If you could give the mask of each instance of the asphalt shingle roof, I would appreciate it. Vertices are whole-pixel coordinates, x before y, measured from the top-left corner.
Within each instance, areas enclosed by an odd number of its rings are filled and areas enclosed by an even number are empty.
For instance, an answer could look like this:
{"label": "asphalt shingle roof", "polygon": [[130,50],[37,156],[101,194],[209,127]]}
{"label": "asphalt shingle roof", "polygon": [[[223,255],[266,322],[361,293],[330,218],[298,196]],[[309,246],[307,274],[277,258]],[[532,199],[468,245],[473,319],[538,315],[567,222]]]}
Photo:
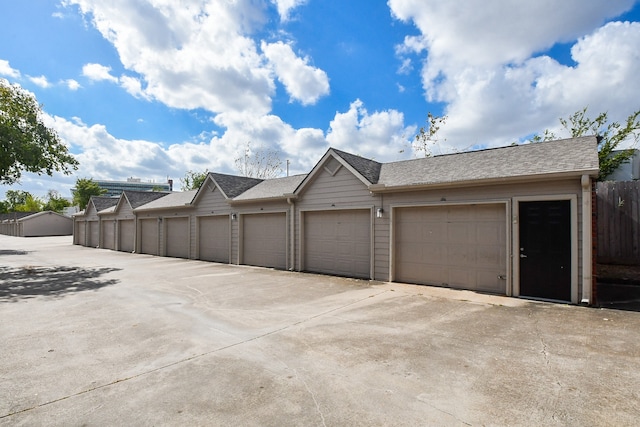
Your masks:
{"label": "asphalt shingle roof", "polygon": [[108,197],[96,196],[92,196],[90,200],[95,206],[97,212],[99,212],[106,209],[116,205],[119,199],[118,197]]}
{"label": "asphalt shingle roof", "polygon": [[338,150],[338,149],[333,148],[331,149],[357,171],[372,184],[378,183],[381,170],[382,164],[373,160],[365,158]]}
{"label": "asphalt shingle roof", "polygon": [[223,174],[211,172],[209,174],[226,196],[228,198],[233,199],[263,181],[262,179],[252,178],[240,176]]}
{"label": "asphalt shingle roof", "polygon": [[598,170],[597,141],[595,137],[582,137],[562,140],[528,144],[454,154],[383,164],[380,173],[379,183],[389,187],[414,185],[441,184],[496,179],[502,179],[579,171],[592,172]]}
{"label": "asphalt shingle roof", "polygon": [[0,221],[9,220],[18,220],[35,214],[38,212],[12,212],[8,213],[4,213],[0,214]]}
{"label": "asphalt shingle roof", "polygon": [[189,190],[191,191],[169,193],[162,197],[140,206],[140,207],[133,209],[139,211],[168,208],[183,207],[190,204],[198,190]]}
{"label": "asphalt shingle roof", "polygon": [[135,191],[126,190],[122,192],[126,198],[133,209],[141,206],[168,195],[171,193],[161,192]]}
{"label": "asphalt shingle roof", "polygon": [[252,200],[272,198],[282,197],[286,194],[293,193],[295,190],[307,175],[303,174],[304,175],[296,175],[288,177],[277,178],[265,180],[256,185],[234,198],[234,200]]}

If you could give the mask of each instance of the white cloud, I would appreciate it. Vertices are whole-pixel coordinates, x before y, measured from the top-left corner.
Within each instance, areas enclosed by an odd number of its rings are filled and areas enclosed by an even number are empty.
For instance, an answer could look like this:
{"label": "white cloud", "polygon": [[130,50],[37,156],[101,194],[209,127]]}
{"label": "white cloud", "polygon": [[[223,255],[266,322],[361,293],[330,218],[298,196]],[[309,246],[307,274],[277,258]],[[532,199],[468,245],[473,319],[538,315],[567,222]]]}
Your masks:
{"label": "white cloud", "polygon": [[141,84],[140,80],[134,77],[124,75],[120,77],[120,84],[128,93],[137,98],[150,99],[150,98],[144,91]]}
{"label": "white cloud", "polygon": [[[189,0],[178,2],[170,0],[157,0],[152,3],[129,0],[119,0],[107,2],[99,0],[69,0],[68,4],[77,4],[84,15],[91,19],[96,28],[114,45],[125,68],[137,74],[147,85],[142,89],[146,95],[171,107],[189,109],[202,108],[215,113],[250,110],[255,113],[266,114],[271,110],[271,97],[274,93],[275,87],[271,73],[251,36],[267,19],[263,8],[251,1],[238,1],[234,2]],[[125,88],[131,91],[132,87],[129,83]]]}
{"label": "white cloud", "polygon": [[74,91],[78,90],[81,86],[76,80],[72,79],[68,79],[61,82],[64,84],[71,90]]}
{"label": "white cloud", "polygon": [[43,75],[35,77],[31,76],[28,77],[31,82],[38,86],[43,88],[47,88],[51,86],[50,82],[47,80],[46,76]]}
{"label": "white cloud", "polygon": [[[611,23],[599,28],[606,19],[616,16],[633,6],[632,0],[600,0],[590,2],[587,8],[581,0],[571,0],[559,3],[539,2],[512,2],[505,0],[492,0],[485,2],[444,2],[413,0],[389,0],[389,5],[394,16],[406,22],[412,21],[422,33],[418,36],[406,37],[404,43],[395,49],[401,60],[412,55],[423,56],[422,77],[427,99],[445,103],[448,122],[441,132],[451,150],[465,149],[475,145],[501,145],[513,142],[516,138],[558,125],[558,117],[565,117],[588,104],[594,114],[603,111],[617,112],[609,117],[619,121],[636,108],[640,90],[636,77],[640,71],[640,59],[637,54],[640,30],[640,23]],[[576,42],[571,51],[575,66],[567,66],[539,53],[558,43]]]}
{"label": "white cloud", "polygon": [[15,69],[10,66],[9,61],[0,59],[0,75],[1,75],[17,79],[21,75],[19,71]]}
{"label": "white cloud", "polygon": [[270,44],[263,42],[261,48],[269,62],[272,64],[279,81],[284,85],[287,92],[292,98],[300,101],[303,105],[314,104],[320,97],[329,93],[329,80],[327,74],[323,71],[308,64],[310,58],[299,58],[293,51],[290,45],[282,42],[278,42]]}
{"label": "white cloud", "polygon": [[408,158],[411,150],[410,146],[411,138],[415,133],[415,127],[405,127],[403,113],[393,110],[370,113],[366,110],[362,101],[356,100],[350,104],[349,110],[344,113],[337,113],[332,121],[326,138],[330,146],[380,161],[390,161]]}
{"label": "white cloud", "polygon": [[288,21],[290,17],[291,10],[306,3],[308,0],[271,0],[276,5],[281,21]]}
{"label": "white cloud", "polygon": [[94,81],[109,81],[114,83],[118,83],[118,78],[110,74],[111,70],[111,67],[95,63],[90,63],[83,66],[82,71],[82,75]]}

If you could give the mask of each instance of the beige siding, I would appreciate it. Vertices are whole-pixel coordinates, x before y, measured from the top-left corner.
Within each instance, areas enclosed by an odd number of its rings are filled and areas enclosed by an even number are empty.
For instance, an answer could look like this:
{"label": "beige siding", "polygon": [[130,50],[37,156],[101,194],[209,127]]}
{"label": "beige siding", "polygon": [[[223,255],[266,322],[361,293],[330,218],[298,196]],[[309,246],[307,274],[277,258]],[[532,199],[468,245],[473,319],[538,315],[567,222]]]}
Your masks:
{"label": "beige siding", "polygon": [[189,217],[179,217],[175,218],[168,218],[164,220],[164,255],[169,257],[184,258],[189,258],[189,234],[190,230]]}
{"label": "beige siding", "polygon": [[502,294],[506,294],[507,258],[508,244],[506,234],[506,203],[498,204],[470,204],[443,206],[413,207],[402,207],[394,210],[394,280],[409,283],[440,285],[451,287],[484,291]]}
{"label": "beige siding", "polygon": [[115,221],[113,218],[103,218],[101,222],[101,247],[105,249],[115,250],[116,237],[115,232],[116,232]]}
{"label": "beige siding", "polygon": [[86,246],[86,221],[82,220],[77,220],[77,218],[74,222],[74,244],[79,245]]}
{"label": "beige siding", "polygon": [[226,263],[230,263],[230,218],[228,214],[226,215],[208,216],[198,217],[197,221],[198,259],[217,262]]}
{"label": "beige siding", "polygon": [[304,213],[304,239],[303,269],[306,271],[369,279],[371,274],[371,223],[371,209],[352,209],[354,210],[320,211],[310,211]]}
{"label": "beige siding", "polygon": [[286,241],[287,232],[286,231],[286,213],[261,213],[259,214],[253,214],[243,215],[240,221],[242,228],[242,254],[241,263],[243,264],[281,269],[286,269],[287,258]]}
{"label": "beige siding", "polygon": [[71,235],[73,230],[73,219],[50,212],[42,214],[36,215],[30,218],[24,218],[21,234],[23,237],[40,236],[50,236]]}
{"label": "beige siding", "polygon": [[[207,187],[203,188],[197,200],[194,201],[195,205],[192,213],[195,218],[210,216],[229,216],[231,209],[225,198],[216,186],[209,182]],[[190,236],[191,248],[190,250],[192,258],[204,259],[199,256],[200,240],[198,220],[191,220]],[[229,236],[226,240],[229,241]]]}
{"label": "beige siding", "polygon": [[139,232],[138,237],[139,252],[144,254],[157,255],[159,254],[159,227],[157,218],[146,218],[138,221],[138,228]]}
{"label": "beige siding", "polygon": [[[390,280],[391,276],[390,265],[391,230],[390,225],[390,215],[392,208],[405,206],[446,205],[493,201],[509,203],[513,216],[513,199],[520,197],[531,197],[541,200],[551,197],[573,195],[577,196],[577,212],[572,212],[572,217],[577,218],[579,231],[581,229],[582,209],[580,179],[548,181],[543,182],[470,187],[464,188],[447,188],[424,191],[410,191],[393,193],[377,194],[374,198],[376,206],[382,205],[384,209],[384,217],[374,219],[376,253],[375,262],[375,278],[379,280]],[[578,284],[582,284],[582,240],[581,235],[578,240],[578,272],[579,276]],[[512,224],[507,231],[508,241],[512,243],[513,229]],[[580,286],[579,293],[583,292]]]}
{"label": "beige siding", "polygon": [[118,227],[118,245],[117,249],[124,252],[133,252],[135,249],[134,241],[135,242],[135,219],[122,219],[118,221],[117,229]]}
{"label": "beige siding", "polygon": [[[305,212],[357,209],[371,209],[375,206],[377,199],[373,197],[365,184],[354,175],[346,167],[340,167],[336,173],[332,174],[323,168],[318,169],[316,175],[308,182],[296,201],[295,246],[295,261],[296,269],[300,270],[304,268],[302,262],[304,246],[301,223]],[[373,236],[375,241],[378,236]]]}
{"label": "beige siding", "polygon": [[99,246],[100,229],[100,222],[97,220],[87,221],[88,225],[88,246],[94,248]]}
{"label": "beige siding", "polygon": [[286,200],[281,200],[257,201],[250,203],[246,203],[236,204],[231,207],[231,211],[237,214],[237,220],[231,222],[231,263],[239,263],[241,258],[240,249],[240,225],[242,216],[246,215],[272,213],[282,214],[285,218],[286,226],[284,230],[286,261],[286,267],[277,267],[280,268],[288,268],[292,267],[290,262],[291,240],[290,236],[291,224],[290,206]]}
{"label": "beige siding", "polygon": [[[141,220],[146,220],[155,219],[156,223],[160,217],[163,222],[170,218],[183,217],[189,217],[191,224],[191,219],[193,210],[190,208],[182,208],[178,207],[176,208],[171,208],[137,212],[136,216],[137,220],[137,227],[140,227]],[[156,254],[166,254],[165,240],[166,226],[160,223],[157,233],[159,244]],[[136,230],[138,239],[143,239],[140,241],[144,241],[142,230]],[[188,238],[190,231],[188,228],[186,232]],[[137,244],[139,251],[141,246]]]}

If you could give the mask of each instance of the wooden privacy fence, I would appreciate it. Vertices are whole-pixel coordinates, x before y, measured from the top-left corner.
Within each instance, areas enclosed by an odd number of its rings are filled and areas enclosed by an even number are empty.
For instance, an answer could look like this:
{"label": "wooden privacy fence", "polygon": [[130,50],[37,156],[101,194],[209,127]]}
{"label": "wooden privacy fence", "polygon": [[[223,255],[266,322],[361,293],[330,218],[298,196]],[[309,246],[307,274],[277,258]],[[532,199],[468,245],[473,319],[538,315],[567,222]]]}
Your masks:
{"label": "wooden privacy fence", "polygon": [[619,182],[597,182],[596,187],[597,213],[597,262],[604,264],[640,265],[640,181],[623,181]]}

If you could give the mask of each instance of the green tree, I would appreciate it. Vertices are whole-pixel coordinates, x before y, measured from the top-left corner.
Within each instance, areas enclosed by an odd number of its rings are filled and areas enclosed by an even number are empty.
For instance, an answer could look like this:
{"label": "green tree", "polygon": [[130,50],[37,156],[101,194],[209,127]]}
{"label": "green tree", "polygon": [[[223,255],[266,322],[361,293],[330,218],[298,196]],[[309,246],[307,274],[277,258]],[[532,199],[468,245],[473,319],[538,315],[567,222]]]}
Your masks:
{"label": "green tree", "polygon": [[15,207],[15,211],[20,212],[39,212],[43,210],[44,203],[38,198],[28,193],[23,204],[19,205]]}
{"label": "green tree", "polygon": [[427,123],[427,127],[421,127],[414,139],[414,144],[416,151],[424,153],[424,157],[430,157],[432,154],[432,147],[436,146],[439,142],[438,133],[441,127],[446,124],[447,116],[436,116],[429,112],[428,111]]}
{"label": "green tree", "polygon": [[47,194],[47,200],[42,209],[48,211],[53,211],[61,214],[64,210],[64,208],[71,206],[71,204],[66,198],[60,196],[60,194],[57,190],[50,189]]}
{"label": "green tree", "polygon": [[235,159],[235,166],[242,176],[264,179],[274,178],[280,175],[284,172],[283,163],[277,151],[272,149],[267,149],[260,147],[252,150],[251,142],[247,142],[242,153]]}
{"label": "green tree", "polygon": [[202,184],[205,180],[209,172],[207,168],[204,172],[198,172],[190,170],[186,172],[184,177],[179,179],[181,183],[181,187],[182,191],[195,190],[199,189]]}
{"label": "green tree", "polygon": [[[631,139],[635,147],[640,137],[640,109],[629,115],[623,124],[608,121],[608,116],[605,111],[594,118],[587,117],[587,107],[572,114],[568,119],[563,118],[559,119],[564,129],[570,132],[572,137],[577,137],[589,135],[594,135],[598,137],[598,150],[600,172],[597,180],[603,181],[610,175],[622,164],[628,162],[634,153],[634,149],[616,150],[622,142]],[[537,135],[532,138],[532,142],[549,141],[557,138],[550,130],[546,130],[542,136]]]}
{"label": "green tree", "polygon": [[81,210],[86,208],[91,196],[99,196],[105,194],[108,190],[101,188],[93,179],[81,178],[77,178],[75,188],[72,189],[73,200],[73,204],[78,206]]}
{"label": "green tree", "polygon": [[7,208],[8,212],[15,212],[19,206],[26,204],[27,198],[32,196],[29,192],[21,190],[8,190],[5,194],[6,199],[5,201]]}
{"label": "green tree", "polygon": [[41,107],[32,95],[16,85],[10,85],[5,79],[0,79],[0,184],[12,184],[19,181],[23,171],[41,174],[45,173],[50,176],[56,171],[66,174],[70,174],[72,169],[77,169],[78,162],[68,151],[55,132],[43,123]]}

